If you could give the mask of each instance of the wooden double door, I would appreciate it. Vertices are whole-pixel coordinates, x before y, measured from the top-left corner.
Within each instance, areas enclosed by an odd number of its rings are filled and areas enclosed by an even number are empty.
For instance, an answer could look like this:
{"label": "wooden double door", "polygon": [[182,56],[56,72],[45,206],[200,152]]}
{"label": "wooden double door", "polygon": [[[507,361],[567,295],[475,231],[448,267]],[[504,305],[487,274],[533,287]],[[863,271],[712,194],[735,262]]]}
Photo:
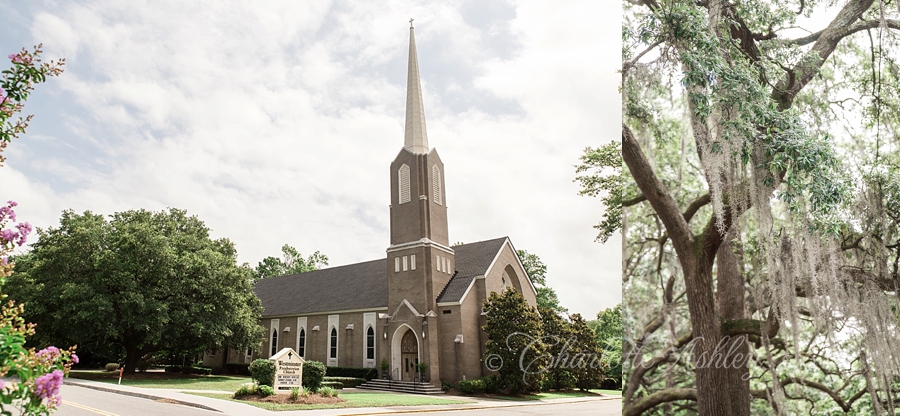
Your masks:
{"label": "wooden double door", "polygon": [[417,371],[416,366],[419,362],[418,353],[418,343],[413,331],[409,330],[403,335],[401,342],[401,379],[405,381],[416,381],[416,377]]}

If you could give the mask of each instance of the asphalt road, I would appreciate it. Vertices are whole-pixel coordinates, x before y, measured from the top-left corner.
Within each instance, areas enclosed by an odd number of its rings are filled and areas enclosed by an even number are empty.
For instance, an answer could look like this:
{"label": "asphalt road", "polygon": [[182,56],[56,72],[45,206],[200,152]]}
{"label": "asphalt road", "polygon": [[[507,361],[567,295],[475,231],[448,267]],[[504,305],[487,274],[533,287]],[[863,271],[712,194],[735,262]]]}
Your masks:
{"label": "asphalt road", "polygon": [[60,390],[63,401],[62,406],[52,415],[67,416],[152,416],[163,415],[208,416],[214,415],[222,416],[222,413],[176,404],[157,402],[148,399],[94,390],[75,386],[63,385]]}
{"label": "asphalt road", "polygon": [[[64,385],[60,388],[64,403],[54,415],[65,416],[151,416],[163,415],[206,416],[226,416],[225,414],[173,403],[157,402],[149,399],[101,391],[70,385]],[[522,406],[451,411],[415,412],[419,414],[433,414],[443,416],[477,416],[498,415],[502,416],[523,415],[547,416],[552,415],[577,416],[612,416],[621,414],[621,400],[604,400],[570,403],[526,405]],[[282,414],[302,414],[307,412],[285,412]],[[343,410],[353,412],[351,408]],[[311,411],[316,414],[322,411]]]}
{"label": "asphalt road", "polygon": [[521,406],[502,408],[492,408],[471,410],[451,411],[425,412],[422,414],[431,414],[443,416],[480,416],[497,415],[504,416],[523,415],[546,416],[589,416],[617,416],[622,414],[622,405],[620,400],[604,400],[587,402],[552,404],[545,404],[529,406]]}

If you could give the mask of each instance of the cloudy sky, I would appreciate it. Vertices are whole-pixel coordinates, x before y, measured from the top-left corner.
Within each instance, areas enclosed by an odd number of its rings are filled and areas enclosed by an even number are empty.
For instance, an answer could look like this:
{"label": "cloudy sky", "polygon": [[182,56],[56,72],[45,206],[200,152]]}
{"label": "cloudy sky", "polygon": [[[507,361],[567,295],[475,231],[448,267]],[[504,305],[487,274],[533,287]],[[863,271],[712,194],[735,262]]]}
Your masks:
{"label": "cloudy sky", "polygon": [[255,263],[289,243],[306,255],[318,249],[330,257],[332,266],[380,258],[389,244],[389,164],[402,147],[409,18],[414,18],[429,140],[445,161],[451,242],[473,242],[508,235],[516,247],[538,254],[549,267],[548,283],[557,290],[564,307],[589,316],[621,301],[621,239],[615,238],[603,245],[593,241],[603,208],[597,199],[577,196],[574,167],[583,149],[618,139],[621,112],[618,92],[621,14],[618,3],[594,1],[385,1],[381,2],[289,1],[30,1],[0,0],[2,57],[42,41],[46,58],[67,58],[66,73],[39,86],[24,110],[35,117],[27,134],[9,145],[6,166],[0,170],[0,198],[17,200],[19,217],[39,227],[55,226],[63,209],[107,214],[130,209],[182,208],[204,220],[215,236],[234,240],[241,262]]}

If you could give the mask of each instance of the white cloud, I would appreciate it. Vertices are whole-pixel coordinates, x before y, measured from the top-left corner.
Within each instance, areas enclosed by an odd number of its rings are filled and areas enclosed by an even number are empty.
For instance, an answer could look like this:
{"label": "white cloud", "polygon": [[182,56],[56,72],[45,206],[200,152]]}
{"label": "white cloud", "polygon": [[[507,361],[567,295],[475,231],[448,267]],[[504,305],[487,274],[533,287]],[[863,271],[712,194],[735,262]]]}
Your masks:
{"label": "white cloud", "polygon": [[620,14],[604,11],[597,1],[516,2],[515,19],[509,20],[502,9],[478,27],[470,24],[482,6],[396,1],[386,5],[363,2],[257,3],[113,2],[56,2],[19,13],[30,17],[29,34],[14,32],[2,44],[44,41],[48,57],[67,56],[67,72],[39,89],[26,110],[38,115],[28,137],[12,144],[7,167],[0,170],[4,193],[21,200],[20,215],[43,227],[55,225],[63,208],[107,213],[136,208],[182,207],[206,222],[216,235],[236,242],[241,260],[254,264],[288,242],[305,253],[321,250],[337,265],[382,257],[388,242],[388,165],[402,146],[408,19],[414,16],[430,143],[439,150],[446,165],[451,240],[470,242],[509,234],[517,248],[538,254],[549,265],[549,281],[566,307],[589,316],[620,301],[620,239],[603,245],[592,242],[602,209],[598,200],[578,197],[573,168],[583,148],[617,138],[621,113],[617,94]]}

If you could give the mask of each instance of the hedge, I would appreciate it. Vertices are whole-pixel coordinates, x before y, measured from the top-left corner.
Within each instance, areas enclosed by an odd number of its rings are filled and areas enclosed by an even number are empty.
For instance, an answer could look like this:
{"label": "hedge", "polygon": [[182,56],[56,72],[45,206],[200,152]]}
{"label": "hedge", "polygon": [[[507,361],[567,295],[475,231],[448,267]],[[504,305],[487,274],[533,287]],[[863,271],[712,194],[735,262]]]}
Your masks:
{"label": "hedge", "polygon": [[264,385],[273,386],[275,377],[275,365],[274,361],[263,359],[255,359],[249,366],[249,370],[254,381],[255,381],[260,385]]}
{"label": "hedge", "polygon": [[367,382],[366,378],[348,377],[331,377],[327,376],[324,378],[324,382],[338,382],[342,383],[343,387],[351,388],[356,387]]}
{"label": "hedge", "polygon": [[373,368],[340,367],[335,366],[333,367],[327,367],[325,376],[330,377],[342,377],[363,378],[367,380],[371,380],[378,377],[379,374],[377,369]]}
{"label": "hedge", "polygon": [[336,381],[326,381],[321,383],[321,387],[320,390],[326,387],[330,387],[334,389],[342,389],[344,386],[342,382]]}
{"label": "hedge", "polygon": [[249,364],[227,363],[224,367],[224,374],[245,375],[250,375]]}

